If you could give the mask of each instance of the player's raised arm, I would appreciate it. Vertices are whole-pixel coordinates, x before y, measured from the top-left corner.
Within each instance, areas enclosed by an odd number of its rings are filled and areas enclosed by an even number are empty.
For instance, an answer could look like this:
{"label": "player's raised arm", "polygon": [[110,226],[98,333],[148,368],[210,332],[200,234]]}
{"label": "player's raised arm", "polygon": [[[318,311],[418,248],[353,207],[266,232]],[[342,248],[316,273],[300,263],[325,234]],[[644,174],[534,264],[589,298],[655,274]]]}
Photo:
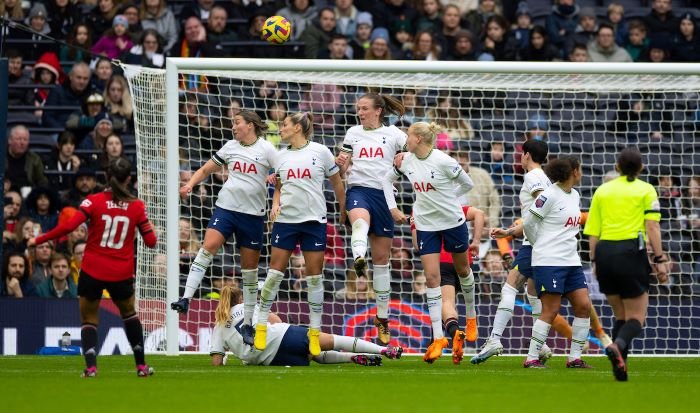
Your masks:
{"label": "player's raised arm", "polygon": [[207,179],[211,174],[225,167],[225,161],[215,154],[212,159],[209,160],[193,174],[191,178],[179,190],[180,195],[184,198],[190,194],[195,186]]}

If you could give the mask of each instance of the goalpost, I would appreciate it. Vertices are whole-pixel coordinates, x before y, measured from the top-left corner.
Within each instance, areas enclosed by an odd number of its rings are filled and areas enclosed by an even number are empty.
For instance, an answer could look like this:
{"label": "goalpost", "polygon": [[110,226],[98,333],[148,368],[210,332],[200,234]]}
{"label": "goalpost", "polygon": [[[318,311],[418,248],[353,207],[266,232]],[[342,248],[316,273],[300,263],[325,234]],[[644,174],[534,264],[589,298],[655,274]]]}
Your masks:
{"label": "goalpost", "polygon": [[[588,208],[593,191],[614,168],[616,154],[627,145],[640,146],[646,167],[642,177],[662,191],[662,208],[671,217],[663,222],[664,246],[674,260],[671,285],[652,287],[648,324],[632,352],[648,355],[698,355],[700,344],[700,271],[697,205],[693,211],[691,185],[700,185],[700,64],[611,64],[587,63],[359,61],[261,59],[202,59],[168,58],[165,71],[124,65],[135,107],[139,196],[144,200],[159,237],[157,249],[149,250],[138,240],[137,305],[145,330],[147,350],[176,354],[183,351],[207,352],[217,287],[231,279],[241,281],[238,256],[230,239],[216,258],[186,316],[180,316],[168,307],[180,294],[192,259],[200,245],[224,173],[213,177],[196,190],[196,196],[181,201],[178,192],[181,179],[186,179],[231,137],[230,116],[238,107],[257,111],[272,127],[265,138],[279,145],[274,117],[284,110],[313,112],[316,124],[314,138],[337,153],[346,129],[359,123],[354,114],[354,100],[369,90],[400,97],[411,111],[404,119],[389,119],[402,128],[417,120],[435,120],[447,128],[438,140],[439,147],[458,156],[467,154],[472,167],[482,167],[492,177],[501,202],[499,216],[490,216],[492,225],[509,226],[520,214],[517,195],[522,181],[516,154],[527,134],[547,140],[551,155],[573,154],[581,157],[585,173],[580,187],[583,211]],[[337,223],[337,213],[329,187],[329,239],[324,276],[326,288],[323,330],[373,339],[374,299],[347,299],[340,290],[364,285],[353,280],[348,231]],[[412,255],[409,228],[398,227],[392,250],[392,299],[390,309],[392,333],[397,342],[416,352],[423,351],[430,340],[430,324],[421,294],[411,294],[421,265],[417,255]],[[470,344],[473,352],[488,335],[504,277],[499,253],[489,252],[485,242],[477,274],[479,342]],[[274,309],[288,322],[305,323],[308,311],[304,296],[303,265],[295,256]],[[525,353],[532,321],[524,296],[519,296],[511,325],[503,337],[506,353]],[[611,310],[598,291],[591,275],[591,296],[608,334],[612,326]],[[412,198],[410,186],[400,184],[400,207],[408,212]],[[560,353],[568,346],[564,339],[549,338],[553,348]],[[269,255],[264,247],[259,276],[264,279]],[[589,269],[587,242],[580,242],[584,268]],[[475,188],[474,202],[487,202],[482,188]],[[598,341],[591,335],[591,353],[599,352]]]}

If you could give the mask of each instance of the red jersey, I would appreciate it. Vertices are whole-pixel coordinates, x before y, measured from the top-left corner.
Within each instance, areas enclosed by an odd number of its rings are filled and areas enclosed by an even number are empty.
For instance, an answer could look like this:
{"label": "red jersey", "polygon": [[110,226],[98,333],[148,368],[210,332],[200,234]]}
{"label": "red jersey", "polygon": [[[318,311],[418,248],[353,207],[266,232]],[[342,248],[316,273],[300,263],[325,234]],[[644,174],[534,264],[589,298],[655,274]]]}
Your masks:
{"label": "red jersey", "polygon": [[[440,263],[448,263],[452,264],[453,262],[452,254],[445,251],[443,245],[441,249],[440,256]],[[462,206],[462,210],[466,218],[470,206]],[[471,267],[472,264],[472,259],[471,254],[468,253],[468,262]],[[411,224],[411,228],[412,232],[415,228],[415,225],[412,220]]]}
{"label": "red jersey", "polygon": [[147,217],[144,203],[139,199],[129,202],[116,202],[112,200],[112,192],[110,190],[88,196],[80,205],[79,209],[82,213],[75,214],[69,221],[36,238],[36,245],[69,233],[85,221],[89,219],[87,241],[81,269],[96,279],[104,281],[121,281],[134,277],[134,260],[135,256],[134,245],[135,234],[137,226],[146,245],[150,248],[154,248],[157,241],[155,233],[150,222]]}

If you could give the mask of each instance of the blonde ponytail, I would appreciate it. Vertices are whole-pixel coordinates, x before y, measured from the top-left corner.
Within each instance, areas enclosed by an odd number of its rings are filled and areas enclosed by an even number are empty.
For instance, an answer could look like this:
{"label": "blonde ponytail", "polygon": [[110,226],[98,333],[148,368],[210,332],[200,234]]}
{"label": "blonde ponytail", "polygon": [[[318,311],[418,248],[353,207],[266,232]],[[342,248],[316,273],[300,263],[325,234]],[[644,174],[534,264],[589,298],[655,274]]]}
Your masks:
{"label": "blonde ponytail", "polygon": [[240,303],[242,295],[241,290],[237,287],[226,285],[221,290],[219,302],[215,310],[215,322],[218,326],[226,323],[230,316],[230,310],[232,306]]}
{"label": "blonde ponytail", "polygon": [[429,123],[425,122],[417,122],[410,126],[411,132],[418,136],[422,138],[425,143],[430,145],[434,145],[437,135],[443,130],[442,126],[434,122]]}

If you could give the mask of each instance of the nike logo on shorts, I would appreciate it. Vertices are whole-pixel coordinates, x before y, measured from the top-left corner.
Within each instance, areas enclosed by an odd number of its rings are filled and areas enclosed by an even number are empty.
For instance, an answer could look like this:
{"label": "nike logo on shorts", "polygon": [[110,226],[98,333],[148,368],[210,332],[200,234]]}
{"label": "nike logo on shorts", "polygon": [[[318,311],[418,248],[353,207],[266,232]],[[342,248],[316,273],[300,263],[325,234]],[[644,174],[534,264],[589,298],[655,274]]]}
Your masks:
{"label": "nike logo on shorts", "polygon": [[460,245],[455,245],[455,248],[460,248],[465,244],[458,244]]}
{"label": "nike logo on shorts", "polygon": [[320,246],[324,244],[321,243],[314,243],[315,246]]}
{"label": "nike logo on shorts", "polygon": [[392,231],[391,230],[386,228],[383,228],[383,231],[388,232]]}

